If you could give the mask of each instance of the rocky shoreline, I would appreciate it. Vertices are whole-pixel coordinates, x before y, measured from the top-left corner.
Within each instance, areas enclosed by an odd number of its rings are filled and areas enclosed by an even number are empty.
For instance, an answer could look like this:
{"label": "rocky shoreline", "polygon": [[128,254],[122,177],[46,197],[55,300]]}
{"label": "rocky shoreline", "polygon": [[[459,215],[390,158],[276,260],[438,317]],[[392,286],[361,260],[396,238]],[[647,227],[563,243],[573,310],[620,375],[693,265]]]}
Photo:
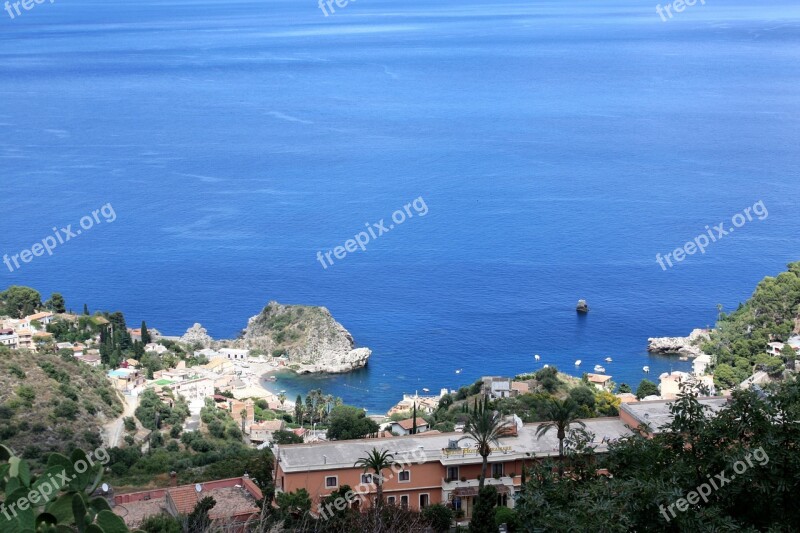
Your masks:
{"label": "rocky shoreline", "polygon": [[652,353],[670,355],[676,354],[688,357],[697,357],[703,354],[701,347],[703,343],[710,340],[710,330],[704,329],[695,329],[686,337],[660,337],[648,339],[648,351]]}
{"label": "rocky shoreline", "polygon": [[195,324],[179,339],[183,342],[213,349],[229,348],[249,350],[265,356],[279,358],[284,362],[283,368],[301,374],[324,373],[335,374],[346,373],[365,367],[372,353],[368,347],[357,347],[352,334],[332,317],[331,313],[324,307],[285,305],[272,301],[257,315],[249,319],[248,324],[238,339],[224,340],[214,340],[200,324]]}

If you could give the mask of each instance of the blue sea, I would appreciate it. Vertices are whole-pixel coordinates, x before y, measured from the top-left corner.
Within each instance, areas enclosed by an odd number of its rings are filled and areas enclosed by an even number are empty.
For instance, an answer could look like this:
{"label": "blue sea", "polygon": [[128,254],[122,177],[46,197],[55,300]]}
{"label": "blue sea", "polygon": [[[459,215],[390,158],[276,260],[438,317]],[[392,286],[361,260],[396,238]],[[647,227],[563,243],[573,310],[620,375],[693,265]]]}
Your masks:
{"label": "blue sea", "polygon": [[[317,387],[373,412],[385,411],[407,392],[456,388],[483,376],[516,374],[552,365],[576,375],[602,363],[616,383],[638,384],[649,364],[651,378],[689,363],[646,354],[647,337],[680,335],[714,323],[719,303],[729,311],[749,297],[758,281],[800,258],[800,6],[793,0],[716,0],[691,6],[662,22],[654,3],[637,0],[507,1],[358,0],[325,15],[314,0],[204,1],[56,0],[12,15],[0,10],[0,254],[16,255],[71,224],[76,236],[17,268],[0,265],[0,286],[19,284],[63,293],[70,308],[122,310],[132,326],[142,322],[174,336],[200,321],[215,338],[233,338],[268,301],[325,306],[373,355],[366,369],[342,376],[283,378],[274,386],[293,395]],[[759,202],[769,211],[664,270],[656,260],[747,209]],[[415,198],[428,212],[417,212],[358,250],[323,266],[319,258],[383,219],[386,228]],[[574,312],[581,297],[592,307],[584,318]],[[109,203],[116,218],[91,214]]]}

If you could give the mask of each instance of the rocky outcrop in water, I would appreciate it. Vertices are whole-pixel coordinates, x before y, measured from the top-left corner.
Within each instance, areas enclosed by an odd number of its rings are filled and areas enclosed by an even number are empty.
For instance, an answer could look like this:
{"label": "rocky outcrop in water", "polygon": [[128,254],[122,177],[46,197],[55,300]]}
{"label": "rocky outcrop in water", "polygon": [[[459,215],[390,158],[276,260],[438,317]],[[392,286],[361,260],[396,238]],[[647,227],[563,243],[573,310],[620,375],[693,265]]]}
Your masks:
{"label": "rocky outcrop in water", "polygon": [[330,312],[324,307],[293,305],[283,305],[273,301],[268,304],[260,314],[251,318],[241,338],[235,342],[239,347],[264,351],[267,355],[288,357],[290,368],[300,373],[344,373],[366,366],[371,353],[369,348],[356,348],[355,342],[351,334],[333,318]]}
{"label": "rocky outcrop in water", "polygon": [[213,338],[209,336],[207,331],[200,323],[195,323],[192,327],[188,329],[186,333],[181,337],[180,341],[189,344],[200,344],[203,348],[207,348],[211,346],[213,342]]}
{"label": "rocky outcrop in water", "polygon": [[648,338],[648,351],[652,353],[667,354],[677,354],[690,357],[696,357],[703,354],[700,346],[705,342],[710,340],[709,330],[701,329],[694,329],[688,337],[670,337]]}

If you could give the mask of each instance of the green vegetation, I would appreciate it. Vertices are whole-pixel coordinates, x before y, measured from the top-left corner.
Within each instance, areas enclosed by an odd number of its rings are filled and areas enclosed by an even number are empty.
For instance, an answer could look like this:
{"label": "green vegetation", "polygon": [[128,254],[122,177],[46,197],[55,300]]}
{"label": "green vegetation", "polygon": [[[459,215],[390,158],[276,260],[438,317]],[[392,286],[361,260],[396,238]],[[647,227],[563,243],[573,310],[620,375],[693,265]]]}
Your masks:
{"label": "green vegetation", "polygon": [[101,424],[120,415],[122,411],[122,405],[117,392],[112,387],[102,370],[83,364],[71,357],[65,360],[56,355],[31,353],[26,351],[11,351],[0,358],[0,438],[14,449],[26,451],[26,456],[37,466],[40,457],[52,452],[70,454],[79,447],[94,448],[100,443]]}
{"label": "green vegetation", "polygon": [[0,516],[0,531],[10,533],[23,532],[67,532],[124,533],[129,531],[120,517],[113,513],[107,501],[101,497],[91,498],[92,493],[100,486],[103,476],[103,465],[109,457],[97,451],[94,458],[79,449],[74,450],[70,457],[54,453],[47,458],[47,470],[40,475],[36,475],[25,460],[16,457],[8,447],[0,444],[0,489],[5,497],[0,502],[4,511]]}
{"label": "green vegetation", "polygon": [[354,466],[363,468],[365,473],[370,471],[374,474],[372,478],[376,483],[376,489],[377,495],[376,504],[379,508],[383,506],[383,471],[391,467],[393,463],[394,456],[386,450],[380,450],[373,448],[366,456],[359,459]]}
{"label": "green vegetation", "polygon": [[559,476],[563,476],[564,441],[570,428],[573,424],[585,427],[585,423],[579,420],[579,406],[572,398],[562,401],[552,399],[549,406],[547,418],[549,421],[544,423],[537,427],[537,437],[540,438],[547,434],[550,430],[555,430],[559,443]]}
{"label": "green vegetation", "polygon": [[488,486],[480,488],[473,512],[468,531],[471,533],[487,533],[496,531],[495,516],[495,508],[497,504],[497,490],[492,486]]}
{"label": "green vegetation", "polygon": [[658,386],[653,382],[646,379],[643,379],[638,386],[636,391],[636,395],[639,400],[652,395],[658,396],[659,394]]}
{"label": "green vegetation", "polygon": [[181,397],[172,400],[172,407],[163,402],[152,389],[147,389],[139,396],[139,405],[135,412],[136,417],[143,427],[152,430],[161,429],[163,424],[169,427],[181,425],[189,415],[189,409],[184,399]]}
{"label": "green vegetation", "polygon": [[[518,517],[529,531],[584,531],[600,529],[607,532],[652,531],[800,531],[800,511],[795,500],[800,488],[800,456],[797,452],[800,432],[800,382],[792,380],[768,388],[766,398],[752,391],[736,390],[727,408],[713,415],[693,395],[683,392],[672,406],[673,421],[652,438],[636,434],[612,444],[606,457],[596,458],[587,438],[576,438],[577,430],[567,439],[566,464],[571,473],[561,478],[554,473],[552,462],[536,463],[515,506]],[[714,479],[717,488],[708,487],[707,499],[698,498],[688,505],[675,503]],[[599,468],[606,468],[609,475],[598,475]]]}
{"label": "green vegetation", "polygon": [[430,526],[433,531],[437,533],[442,533],[449,532],[454,517],[452,509],[441,504],[435,504],[427,507],[422,511],[422,517]]}
{"label": "green vegetation", "polygon": [[[613,393],[588,385],[585,381],[560,373],[552,366],[532,374],[517,375],[514,380],[528,383],[530,391],[512,398],[502,398],[491,402],[491,408],[498,411],[503,415],[518,415],[524,423],[549,421],[551,403],[553,399],[564,400],[570,398],[578,405],[578,418],[613,417],[618,415],[620,400]],[[466,424],[470,408],[481,395],[482,383],[478,381],[471,385],[462,387],[453,395],[448,394],[441,398],[438,409],[430,415],[426,414],[422,416],[433,428],[444,432],[453,431],[455,424]],[[402,414],[398,418],[410,418]]]}
{"label": "green vegetation", "polygon": [[32,288],[20,286],[12,286],[0,294],[0,314],[9,316],[13,318],[23,318],[34,313],[43,307],[40,293]]}
{"label": "green vegetation", "polygon": [[53,293],[48,301],[44,302],[44,307],[50,311],[54,313],[66,313],[66,306],[65,301],[63,297],[60,293]]}
{"label": "green vegetation", "polygon": [[347,406],[340,406],[335,408],[331,411],[329,427],[327,435],[330,440],[342,440],[357,439],[377,433],[380,427],[365,415],[364,411],[355,407]]}
{"label": "green vegetation", "polygon": [[499,446],[498,439],[508,428],[509,424],[503,420],[502,415],[491,406],[487,395],[482,401],[478,401],[472,411],[469,412],[464,429],[465,438],[469,438],[475,441],[478,452],[482,459],[481,476],[479,482],[479,493],[484,487],[488,458],[492,451],[492,446]]}
{"label": "green vegetation", "polygon": [[766,348],[769,342],[785,342],[792,334],[797,332],[797,320],[800,315],[800,261],[788,265],[789,270],[774,277],[767,277],[759,283],[752,297],[730,314],[723,313],[720,305],[720,317],[708,343],[703,345],[703,351],[716,357],[715,377],[718,387],[731,388],[750,376],[754,370],[763,370],[776,376],[781,373],[788,358],[788,352],[780,357],[773,357],[766,354]]}

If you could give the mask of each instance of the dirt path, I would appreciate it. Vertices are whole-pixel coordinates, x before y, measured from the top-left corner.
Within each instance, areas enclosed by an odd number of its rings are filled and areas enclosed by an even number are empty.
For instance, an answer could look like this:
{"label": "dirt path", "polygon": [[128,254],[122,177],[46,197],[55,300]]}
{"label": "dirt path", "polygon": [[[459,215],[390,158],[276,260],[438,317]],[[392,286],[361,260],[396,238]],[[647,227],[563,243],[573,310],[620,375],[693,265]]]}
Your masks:
{"label": "dirt path", "polygon": [[103,429],[105,444],[109,447],[115,447],[119,446],[124,426],[124,417],[133,416],[138,404],[138,394],[129,396],[121,395],[123,406],[123,412],[120,417],[105,424]]}

